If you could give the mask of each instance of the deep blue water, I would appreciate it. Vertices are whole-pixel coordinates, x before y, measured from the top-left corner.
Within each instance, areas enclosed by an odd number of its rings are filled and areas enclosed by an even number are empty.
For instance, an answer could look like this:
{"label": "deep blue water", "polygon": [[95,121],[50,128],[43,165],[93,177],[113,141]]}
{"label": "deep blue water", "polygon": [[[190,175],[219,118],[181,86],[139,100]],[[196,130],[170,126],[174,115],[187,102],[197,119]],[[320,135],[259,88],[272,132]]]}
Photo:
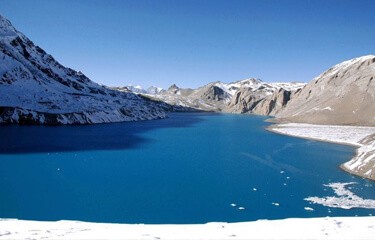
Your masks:
{"label": "deep blue water", "polygon": [[[13,218],[37,220],[76,220],[100,222],[139,223],[201,223],[215,221],[225,221],[229,222],[297,217],[347,216],[375,214],[375,210],[357,209],[349,210],[333,209],[318,205],[311,205],[303,199],[310,196],[332,196],[334,191],[322,185],[332,182],[357,182],[352,191],[362,197],[375,199],[375,186],[373,182],[349,175],[338,168],[339,164],[350,159],[354,152],[352,147],[301,139],[275,134],[264,130],[268,124],[263,117],[243,115],[188,113],[181,113],[164,120],[84,126],[47,127],[39,126],[0,126],[0,218]],[[242,211],[232,207],[231,202],[246,208]],[[313,207],[316,211],[306,211],[303,207]],[[272,202],[277,202],[281,206],[274,206]]]}

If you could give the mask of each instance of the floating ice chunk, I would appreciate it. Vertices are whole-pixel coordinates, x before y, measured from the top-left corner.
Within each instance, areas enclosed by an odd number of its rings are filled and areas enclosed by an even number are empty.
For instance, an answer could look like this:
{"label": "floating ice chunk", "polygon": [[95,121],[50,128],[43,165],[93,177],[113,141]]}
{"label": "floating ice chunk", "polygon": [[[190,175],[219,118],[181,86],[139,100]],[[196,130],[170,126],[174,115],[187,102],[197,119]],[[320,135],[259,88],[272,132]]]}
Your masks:
{"label": "floating ice chunk", "polygon": [[243,207],[238,207],[238,210],[245,210],[245,208]]}
{"label": "floating ice chunk", "polygon": [[305,207],[303,208],[307,211],[314,211],[314,209],[310,207]]}
{"label": "floating ice chunk", "polygon": [[273,202],[272,205],[276,206],[280,206],[280,204],[276,202]]}
{"label": "floating ice chunk", "polygon": [[236,204],[235,203],[231,203],[230,206],[235,207],[236,207]]}
{"label": "floating ice chunk", "polygon": [[332,188],[337,196],[323,197],[311,197],[305,198],[305,200],[316,204],[320,204],[324,206],[345,209],[358,208],[375,209],[375,200],[371,199],[364,199],[356,195],[348,189],[345,186],[355,184],[355,182],[350,182],[348,183],[331,183],[323,186],[326,186]]}
{"label": "floating ice chunk", "polygon": [[286,173],[284,171],[280,171],[281,174]]}
{"label": "floating ice chunk", "polygon": [[257,188],[254,188],[251,190],[256,191],[257,191]]}

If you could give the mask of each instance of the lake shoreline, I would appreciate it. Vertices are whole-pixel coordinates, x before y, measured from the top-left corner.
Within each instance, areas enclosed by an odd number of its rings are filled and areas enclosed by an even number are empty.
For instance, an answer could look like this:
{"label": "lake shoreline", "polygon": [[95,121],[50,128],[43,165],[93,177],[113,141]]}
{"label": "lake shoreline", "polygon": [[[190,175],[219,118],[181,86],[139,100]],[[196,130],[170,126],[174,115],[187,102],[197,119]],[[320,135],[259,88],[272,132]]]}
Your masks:
{"label": "lake shoreline", "polygon": [[332,125],[319,125],[313,124],[291,123],[281,123],[272,125],[266,128],[266,130],[279,134],[307,139],[352,146],[357,148],[355,154],[352,159],[340,165],[341,169],[351,174],[375,181],[375,171],[373,167],[375,164],[375,127],[350,126]]}

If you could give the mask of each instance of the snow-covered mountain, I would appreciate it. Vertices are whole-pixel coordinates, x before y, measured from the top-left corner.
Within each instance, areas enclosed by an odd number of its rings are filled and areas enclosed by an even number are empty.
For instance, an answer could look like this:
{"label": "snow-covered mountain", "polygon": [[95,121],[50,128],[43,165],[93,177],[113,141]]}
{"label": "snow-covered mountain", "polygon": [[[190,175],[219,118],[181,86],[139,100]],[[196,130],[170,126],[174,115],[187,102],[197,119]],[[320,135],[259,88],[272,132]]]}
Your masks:
{"label": "snow-covered mountain", "polygon": [[[288,97],[282,97],[285,95],[290,96],[290,95],[303,87],[306,83],[299,83],[295,82],[289,83],[267,83],[255,78],[251,78],[243,80],[229,83],[217,82],[210,83],[196,89],[189,89],[180,88],[174,84],[168,88],[168,90],[152,95],[148,94],[149,97],[163,101],[173,105],[177,105],[208,111],[234,112],[237,113],[254,113],[266,115],[272,115],[282,108],[290,98]],[[281,99],[282,104],[278,104],[279,99]],[[281,90],[283,94],[280,93]]]}
{"label": "snow-covered mountain", "polygon": [[148,93],[146,89],[145,91],[141,86],[137,85],[135,86],[131,85],[127,85],[126,88],[131,91],[135,93],[141,93],[146,94]]}
{"label": "snow-covered mountain", "polygon": [[120,87],[111,87],[111,89],[117,90],[125,92],[132,92],[138,94],[152,94],[150,95],[160,94],[165,91],[164,89],[159,87],[151,86],[146,89],[139,85],[134,86],[132,85],[126,85],[128,86]]}
{"label": "snow-covered mountain", "polygon": [[122,92],[106,88],[90,80],[82,73],[63,66],[41,48],[37,46],[23,34],[16,30],[6,18],[0,15],[0,123],[41,124],[81,124],[128,121],[162,118],[166,117],[165,111],[157,103],[150,101],[130,92]]}
{"label": "snow-covered mountain", "polygon": [[153,95],[157,94],[160,94],[166,91],[162,88],[153,86],[149,86],[151,87],[147,88],[147,90],[146,90],[148,94],[155,94]]}

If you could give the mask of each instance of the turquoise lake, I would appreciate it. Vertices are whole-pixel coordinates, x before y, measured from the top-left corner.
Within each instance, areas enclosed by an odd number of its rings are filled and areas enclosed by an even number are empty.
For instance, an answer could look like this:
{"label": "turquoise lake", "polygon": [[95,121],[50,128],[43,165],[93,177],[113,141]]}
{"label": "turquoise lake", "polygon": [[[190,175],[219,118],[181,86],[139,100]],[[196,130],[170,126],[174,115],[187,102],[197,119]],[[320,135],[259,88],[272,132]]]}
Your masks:
{"label": "turquoise lake", "polygon": [[[333,190],[322,185],[334,182],[357,182],[351,190],[360,197],[375,199],[375,182],[353,176],[339,169],[339,165],[352,157],[355,151],[353,147],[302,139],[275,134],[264,130],[269,124],[264,117],[241,115],[202,113],[176,113],[163,120],[79,126],[46,127],[42,126],[0,126],[0,218],[13,218],[35,220],[76,220],[96,222],[133,223],[202,223],[216,221],[235,222],[262,219],[277,219],[294,217],[361,216],[375,215],[375,210],[330,208],[309,203],[303,199],[310,196],[334,196]],[[304,207],[311,207],[315,211],[306,211]]]}

